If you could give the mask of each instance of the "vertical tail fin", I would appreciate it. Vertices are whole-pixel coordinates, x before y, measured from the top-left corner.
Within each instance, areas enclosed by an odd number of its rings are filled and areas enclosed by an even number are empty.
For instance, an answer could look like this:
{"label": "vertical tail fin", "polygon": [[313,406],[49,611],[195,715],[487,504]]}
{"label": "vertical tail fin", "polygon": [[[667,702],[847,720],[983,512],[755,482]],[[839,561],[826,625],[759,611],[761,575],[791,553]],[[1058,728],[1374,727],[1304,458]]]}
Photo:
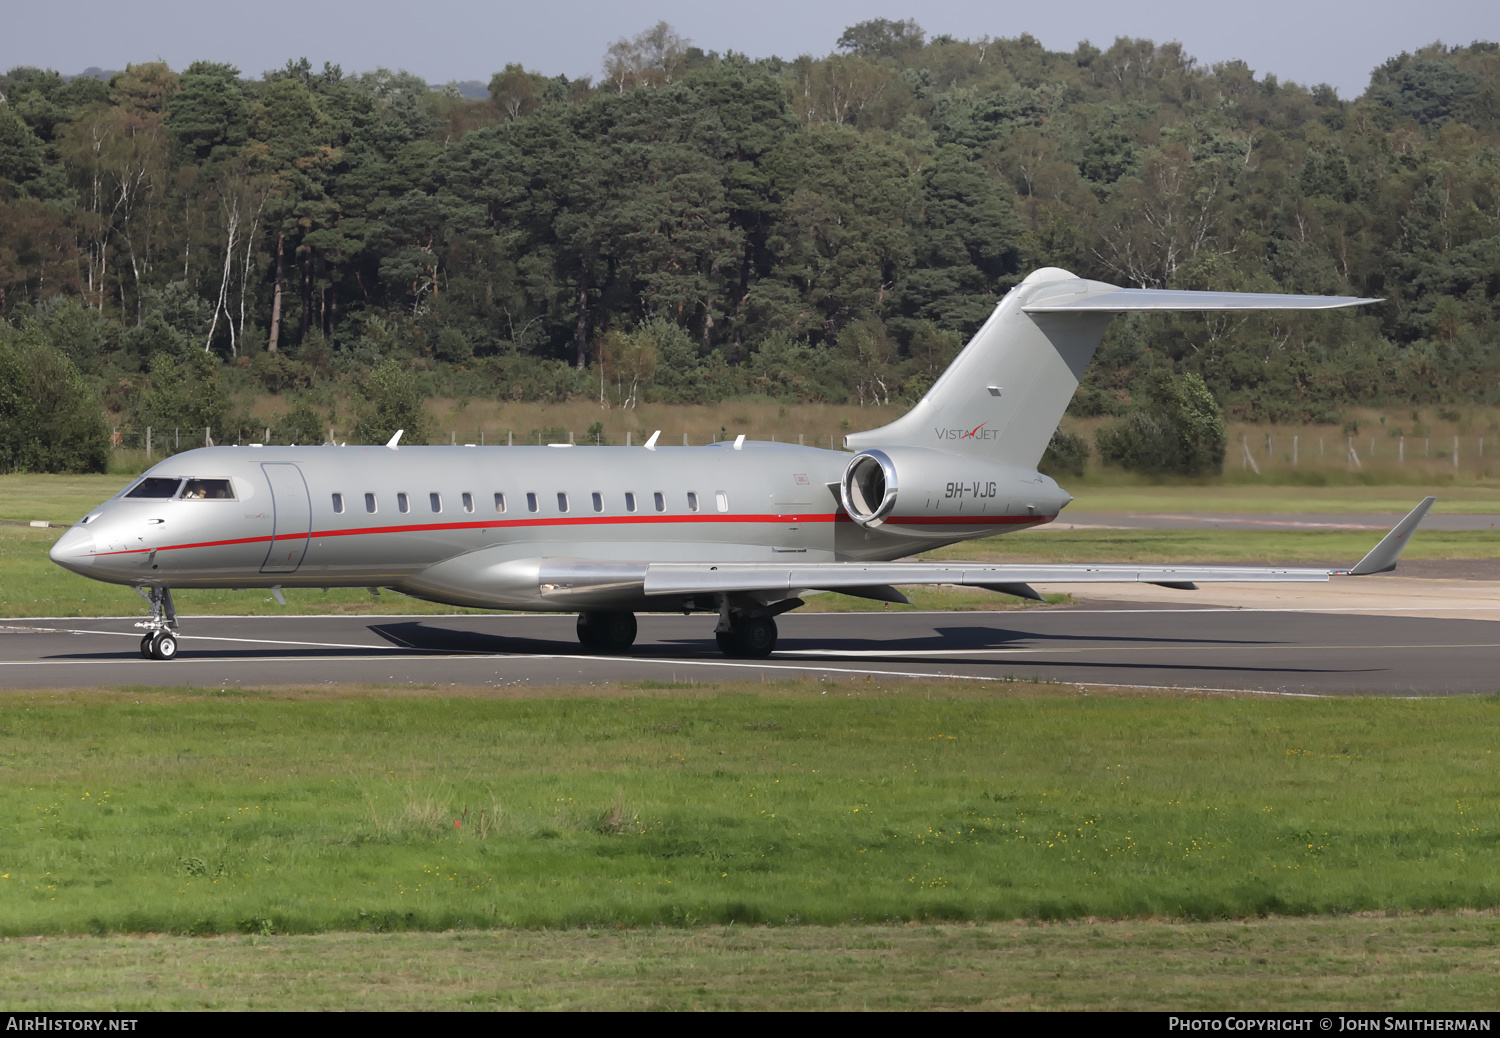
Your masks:
{"label": "vertical tail fin", "polygon": [[924,397],[910,412],[884,427],[846,436],[845,444],[852,449],[886,446],[929,446],[1031,469],[1037,466],[1112,317],[1121,312],[1299,309],[1327,309],[1376,301],[1342,297],[1126,289],[1080,278],[1060,268],[1042,268],[1030,274],[1000,301],[994,312]]}
{"label": "vertical tail fin", "polygon": [[1035,469],[1113,315],[1108,313],[1028,315],[1022,307],[1038,294],[1072,296],[1100,286],[1054,267],[1035,271],[1003,298],[993,313],[920,402],[902,418],[882,428],[846,436],[850,448],[907,445],[928,446]]}

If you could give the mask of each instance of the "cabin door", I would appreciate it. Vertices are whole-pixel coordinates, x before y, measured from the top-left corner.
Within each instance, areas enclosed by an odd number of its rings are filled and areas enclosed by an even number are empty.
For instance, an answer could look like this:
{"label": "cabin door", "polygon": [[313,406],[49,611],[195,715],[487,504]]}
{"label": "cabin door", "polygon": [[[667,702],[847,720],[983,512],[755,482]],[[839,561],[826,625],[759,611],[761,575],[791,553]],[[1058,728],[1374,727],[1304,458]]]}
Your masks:
{"label": "cabin door", "polygon": [[262,573],[292,573],[298,569],[306,552],[310,531],[311,509],[308,489],[298,466],[290,463],[266,463],[261,466],[270,485],[274,513],[272,542],[261,569]]}

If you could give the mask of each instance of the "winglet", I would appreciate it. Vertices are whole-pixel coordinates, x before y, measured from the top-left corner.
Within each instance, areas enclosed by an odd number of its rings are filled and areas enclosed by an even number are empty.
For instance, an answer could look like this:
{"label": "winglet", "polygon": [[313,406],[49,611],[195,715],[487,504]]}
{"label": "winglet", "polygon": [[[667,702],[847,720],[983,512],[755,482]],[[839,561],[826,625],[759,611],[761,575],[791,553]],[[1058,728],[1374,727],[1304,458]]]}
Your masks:
{"label": "winglet", "polygon": [[645,449],[653,451],[656,449],[656,443],[659,436],[660,436],[661,430],[656,430],[643,445]]}
{"label": "winglet", "polygon": [[742,433],[737,436],[734,442],[733,449],[737,451],[742,450],[746,437],[746,435]]}
{"label": "winglet", "polygon": [[1409,538],[1435,501],[1435,497],[1428,496],[1404,518],[1362,559],[1348,571],[1347,575],[1368,575],[1393,570],[1402,551],[1408,542]]}
{"label": "winglet", "polygon": [[398,444],[405,429],[398,429],[385,446],[393,450],[398,450]]}

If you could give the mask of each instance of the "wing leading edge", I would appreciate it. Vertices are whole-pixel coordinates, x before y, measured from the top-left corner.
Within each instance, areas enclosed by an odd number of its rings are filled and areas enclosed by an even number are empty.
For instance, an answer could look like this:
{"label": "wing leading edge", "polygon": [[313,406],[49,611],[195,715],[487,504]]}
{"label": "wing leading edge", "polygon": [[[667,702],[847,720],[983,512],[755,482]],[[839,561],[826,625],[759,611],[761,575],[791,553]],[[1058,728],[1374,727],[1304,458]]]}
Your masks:
{"label": "wing leading edge", "polygon": [[947,584],[1003,590],[1016,595],[1030,583],[1144,583],[1181,587],[1199,583],[1238,582],[1326,582],[1332,575],[1364,575],[1392,570],[1411,535],[1436,499],[1428,497],[1401,521],[1360,562],[1348,569],[1218,566],[1148,566],[1129,564],[947,564],[919,562],[774,564],[764,563],[652,563],[645,566],[643,593],[648,596],[732,593],[736,592],[865,589],[917,584]]}

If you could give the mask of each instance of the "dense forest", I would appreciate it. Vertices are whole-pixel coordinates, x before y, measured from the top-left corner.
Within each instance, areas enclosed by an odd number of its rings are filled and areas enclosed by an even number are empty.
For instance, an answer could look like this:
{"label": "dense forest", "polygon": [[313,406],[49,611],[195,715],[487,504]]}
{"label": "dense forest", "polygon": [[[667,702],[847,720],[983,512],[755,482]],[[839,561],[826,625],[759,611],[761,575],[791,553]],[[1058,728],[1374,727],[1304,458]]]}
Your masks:
{"label": "dense forest", "polygon": [[372,392],[525,399],[589,395],[614,408],[647,399],[707,402],[741,394],[855,402],[916,400],[1010,285],[1043,264],[1124,285],[1357,294],[1385,300],[1361,312],[1311,316],[1143,317],[1117,321],[1073,407],[1078,414],[1122,414],[1163,369],[1198,376],[1232,417],[1327,421],[1350,403],[1500,401],[1500,45],[1430,46],[1386,60],[1357,99],[1256,74],[1239,61],[1201,67],[1177,45],[1130,39],[1058,53],[1031,39],[929,39],[916,23],[875,20],[848,28],[828,56],[756,60],[698,50],[662,24],[608,48],[598,80],[543,76],[513,64],[496,73],[483,100],[386,69],[355,75],[297,60],[252,80],[225,64],[136,64],[103,80],[21,67],[0,76],[0,426],[0,467],[56,467],[58,414],[89,412],[88,426],[235,428],[251,389],[285,395],[295,429],[313,436],[333,402]]}

